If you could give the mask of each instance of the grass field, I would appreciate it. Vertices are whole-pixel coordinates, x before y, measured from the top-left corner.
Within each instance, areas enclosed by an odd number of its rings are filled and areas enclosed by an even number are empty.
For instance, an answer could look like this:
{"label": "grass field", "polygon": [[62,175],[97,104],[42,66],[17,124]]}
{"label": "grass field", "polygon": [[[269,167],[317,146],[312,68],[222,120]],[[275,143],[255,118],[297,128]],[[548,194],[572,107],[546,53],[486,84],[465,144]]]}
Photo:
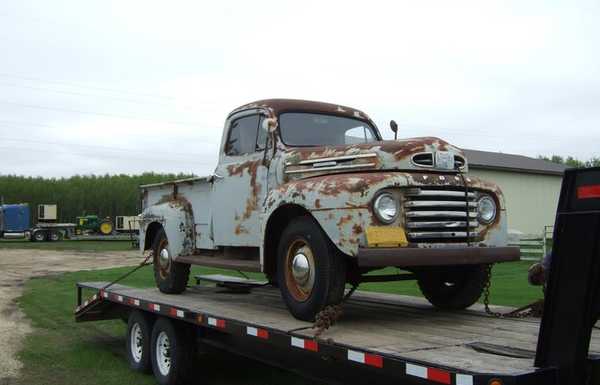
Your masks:
{"label": "grass field", "polygon": [[[29,280],[19,304],[35,326],[35,332],[27,337],[24,348],[20,355],[25,366],[20,384],[59,385],[83,385],[154,384],[153,377],[132,372],[128,368],[125,357],[124,345],[125,325],[122,321],[107,321],[77,324],[73,320],[72,311],[75,304],[75,285],[77,281],[111,280],[126,272],[129,268],[120,268],[96,271],[85,271]],[[309,381],[290,373],[225,353],[203,355],[202,362],[204,383],[211,384],[311,384]],[[495,266],[492,290],[492,303],[506,305],[522,305],[540,297],[540,290],[529,286],[526,281],[526,273],[529,263],[519,262]],[[414,282],[389,283],[367,284],[360,289],[415,295],[420,295]],[[128,278],[124,284],[139,287],[149,287],[154,285],[151,267],[146,267]],[[220,273],[225,271],[215,269],[193,268],[193,274]],[[237,370],[227,370],[233,366]]]}
{"label": "grass field", "polygon": [[38,249],[47,250],[70,251],[87,251],[91,252],[104,251],[123,251],[132,250],[132,245],[130,241],[87,241],[89,240],[46,242],[32,242],[24,240],[0,240],[0,249],[6,248],[15,249]]}

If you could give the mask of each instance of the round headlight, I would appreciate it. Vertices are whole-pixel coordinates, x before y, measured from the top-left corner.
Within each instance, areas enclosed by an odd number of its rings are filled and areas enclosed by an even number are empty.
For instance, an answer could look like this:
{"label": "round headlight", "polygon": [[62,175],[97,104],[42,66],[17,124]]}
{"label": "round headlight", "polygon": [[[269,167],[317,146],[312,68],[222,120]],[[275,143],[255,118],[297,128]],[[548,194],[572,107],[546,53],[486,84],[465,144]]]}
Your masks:
{"label": "round headlight", "polygon": [[481,223],[487,224],[491,223],[495,219],[497,210],[495,202],[493,198],[487,195],[484,195],[479,199],[478,204],[478,218]]}
{"label": "round headlight", "polygon": [[375,200],[373,206],[374,212],[378,219],[384,223],[388,224],[393,222],[397,217],[399,213],[399,204],[397,200],[393,196],[393,195],[387,192],[379,194]]}

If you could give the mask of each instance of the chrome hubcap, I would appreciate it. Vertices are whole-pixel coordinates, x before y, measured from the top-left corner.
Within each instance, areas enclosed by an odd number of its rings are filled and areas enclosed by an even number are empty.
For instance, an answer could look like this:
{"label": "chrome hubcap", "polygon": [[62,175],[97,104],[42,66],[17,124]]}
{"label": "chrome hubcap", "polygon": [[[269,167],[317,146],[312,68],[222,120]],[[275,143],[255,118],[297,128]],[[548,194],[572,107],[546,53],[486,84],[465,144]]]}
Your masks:
{"label": "chrome hubcap", "polygon": [[159,256],[160,264],[165,267],[168,266],[170,257],[169,254],[168,250],[165,248],[163,248],[160,252]]}
{"label": "chrome hubcap", "polygon": [[309,279],[310,275],[310,264],[307,256],[301,253],[299,253],[294,256],[292,263],[292,274],[295,280],[298,284],[302,286],[306,284]]}
{"label": "chrome hubcap", "polygon": [[156,360],[158,368],[160,372],[163,376],[167,376],[169,373],[171,364],[170,351],[170,342],[168,337],[165,332],[161,332],[156,340]]}

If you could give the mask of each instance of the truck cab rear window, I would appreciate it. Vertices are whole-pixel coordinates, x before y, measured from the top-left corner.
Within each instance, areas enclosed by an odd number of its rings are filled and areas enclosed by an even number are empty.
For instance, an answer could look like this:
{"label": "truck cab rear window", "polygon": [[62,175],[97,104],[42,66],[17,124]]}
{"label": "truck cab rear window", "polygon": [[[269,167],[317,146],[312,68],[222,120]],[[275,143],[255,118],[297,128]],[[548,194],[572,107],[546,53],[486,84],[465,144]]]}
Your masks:
{"label": "truck cab rear window", "polygon": [[227,141],[225,145],[225,151],[226,155],[233,156],[241,155],[255,152],[257,145],[257,136],[259,124],[259,115],[250,115],[233,120],[231,124]]}

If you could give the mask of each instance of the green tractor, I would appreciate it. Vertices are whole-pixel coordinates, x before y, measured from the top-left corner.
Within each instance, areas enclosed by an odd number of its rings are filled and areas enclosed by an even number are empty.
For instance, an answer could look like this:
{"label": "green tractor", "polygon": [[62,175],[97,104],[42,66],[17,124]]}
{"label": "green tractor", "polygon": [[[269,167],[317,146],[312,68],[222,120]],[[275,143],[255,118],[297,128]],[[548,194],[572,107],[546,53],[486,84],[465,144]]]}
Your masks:
{"label": "green tractor", "polygon": [[112,234],[114,228],[111,219],[108,217],[101,219],[96,215],[83,215],[85,216],[76,217],[77,226],[75,231],[79,234],[88,233],[94,233],[104,235],[108,235]]}

